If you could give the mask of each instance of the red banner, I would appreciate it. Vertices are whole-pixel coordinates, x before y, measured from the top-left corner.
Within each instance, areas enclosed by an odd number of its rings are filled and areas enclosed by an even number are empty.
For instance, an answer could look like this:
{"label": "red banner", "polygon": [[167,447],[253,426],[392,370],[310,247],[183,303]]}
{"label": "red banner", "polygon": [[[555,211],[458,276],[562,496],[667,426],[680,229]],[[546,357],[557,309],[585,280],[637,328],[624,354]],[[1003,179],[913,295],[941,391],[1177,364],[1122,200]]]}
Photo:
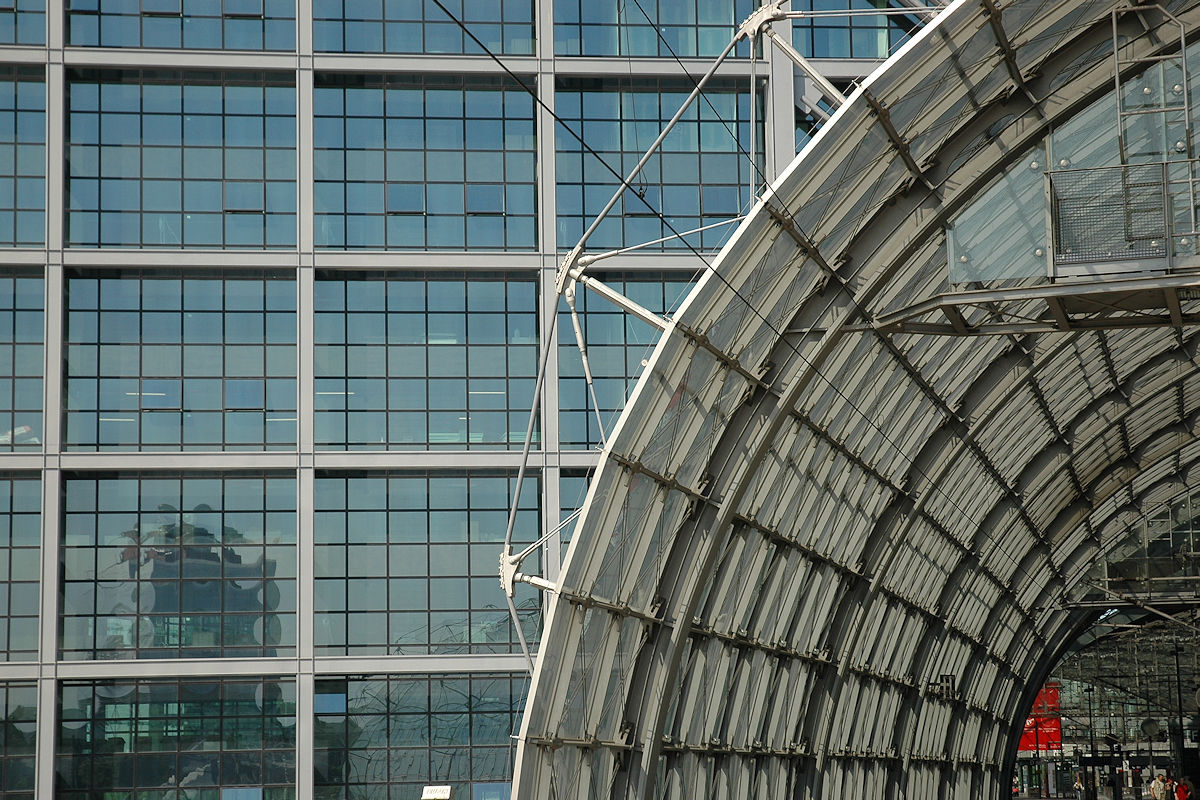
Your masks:
{"label": "red banner", "polygon": [[1055,683],[1047,683],[1038,694],[1026,722],[1020,741],[1019,750],[1028,752],[1054,750],[1062,751],[1062,728],[1060,712],[1059,685]]}

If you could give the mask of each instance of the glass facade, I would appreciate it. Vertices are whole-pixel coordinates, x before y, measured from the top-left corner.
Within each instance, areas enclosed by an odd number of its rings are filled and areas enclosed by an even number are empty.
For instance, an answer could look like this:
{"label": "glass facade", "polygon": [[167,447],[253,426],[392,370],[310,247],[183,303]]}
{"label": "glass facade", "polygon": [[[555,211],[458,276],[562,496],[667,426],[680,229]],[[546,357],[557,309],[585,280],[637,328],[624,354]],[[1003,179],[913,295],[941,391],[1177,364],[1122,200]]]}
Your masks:
{"label": "glass facade", "polygon": [[0,730],[4,731],[0,739],[0,773],[3,777],[3,783],[0,787],[0,798],[7,800],[33,800],[35,796],[35,749],[38,732],[38,722],[37,685],[30,682],[0,682]]}
{"label": "glass facade", "polygon": [[[915,14],[870,14],[871,9],[888,10],[903,10],[907,4],[891,0],[793,0],[791,7],[793,11],[816,12],[814,16],[793,21],[793,44],[804,57],[820,59],[885,59],[920,28],[919,16]],[[854,15],[838,16],[829,12],[857,11]]]}
{"label": "glass facade", "polygon": [[77,475],[64,480],[60,650],[65,660],[136,658],[200,658],[290,655],[295,652],[296,548],[296,482],[294,476],[240,473],[223,475]]}
{"label": "glass facade", "polygon": [[511,775],[511,736],[517,732],[528,679],[510,674],[469,674],[454,675],[352,676],[317,681],[315,692],[315,797],[321,800],[418,796],[423,784],[471,783],[471,800],[508,800]]}
{"label": "glass facade", "polygon": [[505,78],[463,78],[444,76],[353,76],[318,74],[314,98],[315,238],[317,247],[387,249],[532,249],[536,244],[535,221],[536,157],[532,98],[513,80]]}
{"label": "glass facade", "polygon": [[15,271],[0,276],[0,430],[0,451],[25,451],[40,450],[43,430],[43,372],[44,290],[42,277]]}
{"label": "glass facade", "polygon": [[77,247],[168,247],[253,248],[294,246],[296,242],[296,95],[292,76],[274,73],[72,70],[68,83],[67,176],[68,205],[66,243]]}
{"label": "glass facade", "polygon": [[295,0],[109,0],[67,0],[67,35],[69,44],[79,46],[261,50],[293,50],[295,45]]}
{"label": "glass facade", "polygon": [[0,473],[0,612],[0,661],[32,661],[37,659],[40,603],[40,579],[41,483],[36,475]]}
{"label": "glass facade", "polygon": [[[0,702],[4,702],[0,797],[126,800],[408,800],[429,783],[453,784],[456,798],[509,800],[512,748],[528,683],[522,637],[538,650],[544,594],[519,583],[514,622],[496,574],[537,384],[540,339],[552,339],[513,530],[514,547],[533,550],[521,570],[554,580],[574,526],[553,530],[582,501],[601,437],[569,326],[555,300],[557,264],[619,183],[612,173],[629,170],[693,86],[673,55],[697,78],[752,8],[751,0],[643,0],[611,14],[575,0],[443,4],[514,71],[509,75],[434,4],[420,0],[69,0],[49,2],[0,2],[0,172]],[[595,237],[589,250],[624,247],[736,216],[751,198],[749,68],[742,46]],[[613,258],[591,273],[653,311],[670,313],[704,263],[687,247],[715,253],[731,226]],[[578,296],[605,427],[611,426],[657,336],[584,289]],[[761,126],[754,149],[760,165],[787,163],[793,136]],[[54,737],[49,763],[35,764],[36,734]],[[598,152],[590,156],[547,111],[553,109]]]}
{"label": "glass facade", "polygon": [[[659,330],[586,291],[577,293],[576,304],[588,349],[588,359],[600,413],[598,418],[588,389],[566,302],[560,303],[559,322],[560,405],[559,418],[561,445],[565,448],[591,448],[604,443],[598,426],[603,419],[605,434],[610,432],[658,339]],[[674,310],[687,294],[696,276],[684,273],[646,275],[634,273],[594,273],[596,277],[650,311],[665,315]]]}
{"label": "glass facade", "polygon": [[[750,0],[642,0],[636,3],[599,3],[586,0],[555,0],[555,53],[563,56],[716,57],[728,46],[738,25],[749,16],[754,5]],[[748,53],[744,43],[738,47],[740,56]]]}
{"label": "glass facade", "polygon": [[[753,169],[749,161],[749,94],[730,81],[710,81],[703,101],[693,104],[615,207],[589,240],[591,247],[604,249],[644,243],[734,218],[748,207]],[[615,164],[623,175],[643,155],[695,86],[689,80],[624,78],[559,78],[555,93],[556,113],[596,154],[585,152],[577,137],[558,128],[556,171],[558,241],[560,248],[571,248],[621,184],[610,168]],[[656,249],[716,249],[729,231],[718,227],[703,233],[662,243]],[[761,142],[755,152],[763,153]]]}
{"label": "glass facade", "polygon": [[296,349],[295,282],[293,276],[231,273],[208,275],[125,270],[112,273],[73,272],[67,276],[65,443],[71,449],[262,449],[294,448],[296,432]]}
{"label": "glass facade", "polygon": [[45,0],[10,0],[0,4],[0,43],[23,45],[41,45],[45,43]]}
{"label": "glass facade", "polygon": [[325,273],[315,283],[315,437],[318,447],[333,449],[493,449],[520,448],[524,440],[535,379],[537,355],[537,286],[532,273],[441,272],[437,273]]}
{"label": "glass facade", "polygon": [[296,690],[293,680],[260,679],[72,681],[62,683],[59,703],[55,765],[58,778],[55,796],[63,800],[91,798],[218,798],[222,800],[290,800],[295,797]]}
{"label": "glass facade", "polygon": [[[395,473],[354,475],[319,475],[316,481],[316,527],[315,646],[321,654],[519,653],[519,643],[496,574],[496,562],[516,484],[509,475],[475,472],[461,475]],[[540,525],[537,481],[530,481],[523,490],[513,540],[521,547],[537,540]],[[523,584],[514,597],[527,639],[537,639],[540,622],[540,594]],[[525,563],[532,570],[541,563],[537,554]]]}
{"label": "glass facade", "polygon": [[[317,0],[313,4],[313,28],[314,50],[321,52],[407,53],[443,53],[450,54],[481,53],[480,49],[458,26],[433,4],[416,0]],[[501,2],[475,3],[450,0],[447,6],[492,53],[512,55],[534,54],[533,0],[505,0]]]}
{"label": "glass facade", "polygon": [[43,70],[39,67],[0,66],[0,246],[40,247],[44,244],[45,200],[45,89]]}

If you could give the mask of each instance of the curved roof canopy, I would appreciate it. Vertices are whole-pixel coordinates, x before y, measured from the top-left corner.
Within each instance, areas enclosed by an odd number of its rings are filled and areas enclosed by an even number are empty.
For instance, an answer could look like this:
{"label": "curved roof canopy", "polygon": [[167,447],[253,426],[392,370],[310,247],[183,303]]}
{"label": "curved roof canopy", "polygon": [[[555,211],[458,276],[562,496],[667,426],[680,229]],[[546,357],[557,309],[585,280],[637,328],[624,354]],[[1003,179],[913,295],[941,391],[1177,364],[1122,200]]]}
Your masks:
{"label": "curved roof canopy", "polygon": [[[1113,2],[1101,0],[977,0],[955,3],[861,86],[780,178],[673,317],[605,451],[553,598],[519,744],[515,789],[520,798],[1000,797],[1026,710],[1050,667],[1095,614],[1072,603],[1087,587],[1087,570],[1134,522],[1199,475],[1200,372],[1188,293],[1175,294],[1174,324],[1133,329],[1100,321],[1084,331],[1037,323],[976,335],[992,319],[1043,321],[1054,304],[1027,292],[1047,288],[1045,278],[987,284],[1009,293],[985,297],[952,321],[960,336],[882,324],[951,290],[947,263],[978,263],[1002,276],[1046,274],[1043,177],[1048,158],[1058,167],[1114,162]],[[1179,32],[1159,10],[1120,15],[1118,37],[1136,57],[1179,52]],[[1200,19],[1196,1],[1164,4],[1191,29]],[[1159,71],[1155,91],[1169,91],[1174,82]],[[1011,269],[1024,258],[1037,269]]]}

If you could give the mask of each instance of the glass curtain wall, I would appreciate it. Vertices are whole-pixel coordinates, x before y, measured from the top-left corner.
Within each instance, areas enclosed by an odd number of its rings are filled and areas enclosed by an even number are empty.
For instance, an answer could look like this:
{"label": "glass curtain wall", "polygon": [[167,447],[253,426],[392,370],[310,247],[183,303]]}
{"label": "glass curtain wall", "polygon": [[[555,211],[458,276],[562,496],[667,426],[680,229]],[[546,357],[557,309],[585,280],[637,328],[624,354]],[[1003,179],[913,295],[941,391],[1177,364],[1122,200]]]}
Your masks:
{"label": "glass curtain wall", "polygon": [[[0,744],[0,797],[129,800],[368,800],[418,797],[424,784],[453,784],[458,798],[507,800],[514,734],[529,684],[521,641],[538,650],[544,595],[519,585],[512,619],[496,574],[514,497],[513,546],[532,551],[521,569],[554,580],[573,527],[556,528],[582,500],[602,436],[554,279],[558,262],[671,115],[752,7],[749,0],[643,0],[612,15],[578,0],[447,3],[478,43],[432,3],[334,0],[18,0],[0,5]],[[751,132],[751,66],[739,49],[599,232],[591,249],[628,247],[735,216],[748,205],[754,176],[790,160],[794,138],[792,68],[760,63]],[[656,313],[671,313],[732,226],[616,256],[595,275]],[[657,336],[586,290],[579,296],[604,430],[611,428]],[[550,347],[540,413],[530,422],[541,343]],[[768,92],[779,90],[789,117],[775,133]],[[515,483],[525,446],[532,452],[524,485]],[[482,51],[504,57],[508,73]]]}

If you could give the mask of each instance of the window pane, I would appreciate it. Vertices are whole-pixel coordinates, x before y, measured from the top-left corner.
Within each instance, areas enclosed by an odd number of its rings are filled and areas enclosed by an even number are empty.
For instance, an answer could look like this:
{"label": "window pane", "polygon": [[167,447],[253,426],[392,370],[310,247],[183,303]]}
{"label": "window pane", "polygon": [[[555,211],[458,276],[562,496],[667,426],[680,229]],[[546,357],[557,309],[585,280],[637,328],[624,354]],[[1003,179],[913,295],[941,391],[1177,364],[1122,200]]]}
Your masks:
{"label": "window pane", "polygon": [[317,680],[315,690],[314,715],[315,731],[314,776],[318,797],[384,797],[389,789],[397,797],[418,797],[424,785],[432,782],[453,784],[456,796],[489,799],[508,798],[512,772],[510,737],[520,728],[520,712],[528,692],[527,678],[510,674],[466,673],[454,676],[419,674],[399,676],[373,675]]}
{"label": "window pane", "polygon": [[[0,67],[0,246],[41,247],[45,240],[45,85],[41,67]],[[0,8],[0,41],[5,31],[4,21],[9,14]],[[83,191],[94,188],[94,182],[84,181]],[[93,153],[85,152],[85,160]],[[85,163],[84,172],[90,171]]]}
{"label": "window pane", "polygon": [[398,249],[456,249],[473,248],[531,250],[536,246],[534,188],[536,181],[532,107],[526,92],[510,78],[391,75],[387,76],[350,76],[318,73],[314,98],[316,245],[327,248]]}
{"label": "window pane", "polygon": [[[696,234],[689,231],[730,221],[749,208],[751,179],[761,182],[763,139],[761,95],[754,101],[759,104],[753,149],[749,140],[750,98],[745,89],[730,81],[709,82],[704,101],[689,108],[589,239],[589,249],[614,249],[665,240],[645,250],[718,250],[736,226],[725,223]],[[693,85],[673,79],[558,79],[555,107],[567,126],[623,173],[637,163],[686,98]],[[620,186],[620,182],[599,159],[585,152],[578,138],[560,127],[557,134],[557,243],[560,249],[572,248]],[[757,154],[758,168],[751,168],[749,156],[751,149]]]}
{"label": "window pane", "polygon": [[519,449],[524,441],[536,370],[535,360],[524,357],[536,344],[535,277],[532,273],[319,272],[314,297],[318,308],[347,308],[316,314],[316,387],[314,401],[320,421],[315,435],[321,449],[383,450],[388,449]]}
{"label": "window pane", "polygon": [[[139,3],[86,0],[71,0],[67,12],[67,35],[69,44],[83,46],[228,49],[235,50],[292,50],[295,46],[295,4],[291,2],[273,2],[261,0],[210,0],[206,2],[184,2],[180,0],[143,0]],[[0,12],[0,27],[4,13]]]}
{"label": "window pane", "polygon": [[70,70],[68,77],[68,148],[86,157],[68,160],[67,192],[70,211],[67,220],[67,242],[73,246],[180,248],[286,248],[295,246],[295,91],[291,75],[282,73],[195,73],[160,71]]}
{"label": "window pane", "polygon": [[196,796],[238,800],[251,797],[290,800],[295,797],[296,682],[283,679],[185,679],[93,681],[67,681],[60,684],[59,754],[54,761],[59,786],[82,786],[103,797],[134,797],[129,785],[147,787],[136,796],[160,798],[180,796],[172,788],[167,795],[154,787],[197,786]]}
{"label": "window pane", "polygon": [[[315,4],[313,25],[314,47],[317,51],[348,52],[428,53],[482,53],[480,47],[432,4],[413,2],[366,2],[361,0],[329,0]],[[533,0],[497,0],[489,3],[457,3],[453,7],[460,20],[487,49],[496,54],[532,54],[534,50]]]}
{"label": "window pane", "polygon": [[[474,472],[467,474],[377,473],[367,476],[327,473],[317,475],[315,500],[320,533],[316,563],[340,565],[340,569],[325,571],[316,591],[316,652],[327,655],[366,655],[492,653],[519,652],[519,643],[495,574],[495,551],[503,538],[514,480],[507,474]],[[536,541],[539,528],[536,499],[523,500],[514,539],[521,542]],[[516,595],[517,606],[535,628],[540,623],[541,593],[521,587]],[[541,562],[537,554],[525,562],[532,568]],[[537,640],[536,630],[527,630],[526,635]]]}
{"label": "window pane", "polygon": [[[259,272],[191,273],[181,281],[178,273],[130,269],[106,273],[97,294],[94,272],[68,272],[65,283],[72,312],[67,317],[67,380],[65,442],[71,450],[144,449],[174,450],[292,449],[296,441],[295,312],[266,312],[277,304],[276,295],[296,293],[293,276]],[[235,409],[254,410],[255,415],[208,413]]]}
{"label": "window pane", "polygon": [[260,657],[293,654],[295,645],[295,477],[256,473],[163,475],[126,473],[117,475],[70,477],[64,481],[67,497],[76,498],[64,520],[62,542],[63,571],[60,648],[63,659]]}

